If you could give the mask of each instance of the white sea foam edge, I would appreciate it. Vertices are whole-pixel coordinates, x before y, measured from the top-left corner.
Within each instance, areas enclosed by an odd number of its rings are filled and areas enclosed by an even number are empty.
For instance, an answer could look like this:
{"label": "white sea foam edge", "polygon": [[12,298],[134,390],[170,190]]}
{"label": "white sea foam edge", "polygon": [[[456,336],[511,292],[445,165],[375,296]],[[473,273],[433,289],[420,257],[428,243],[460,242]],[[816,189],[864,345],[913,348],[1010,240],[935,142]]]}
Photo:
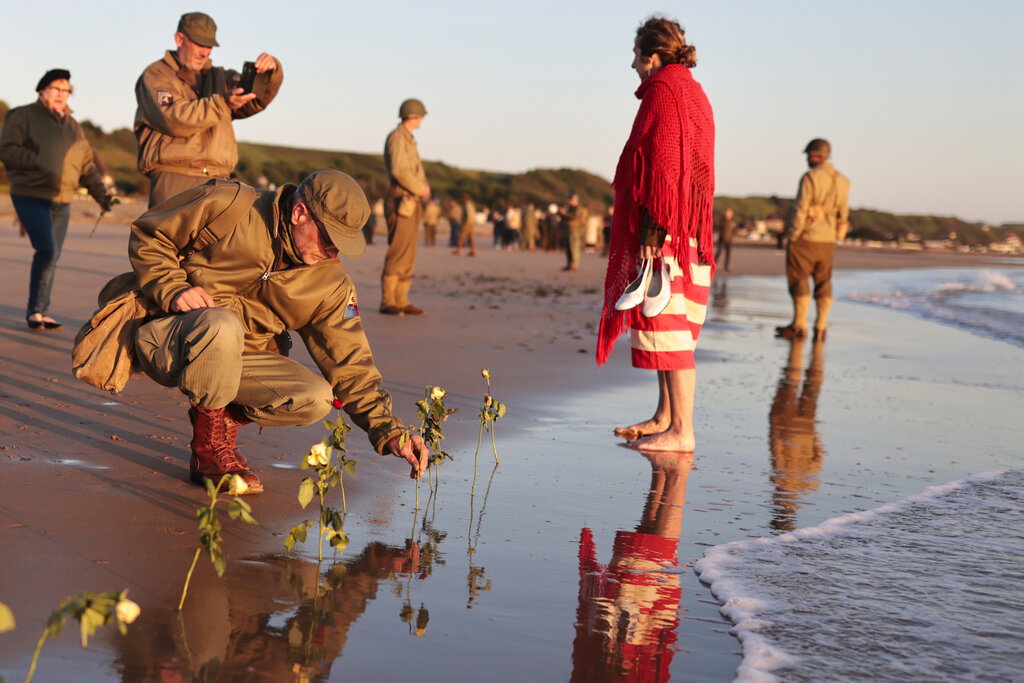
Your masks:
{"label": "white sea foam edge", "polygon": [[729,568],[743,562],[737,553],[757,548],[834,537],[848,531],[855,524],[864,522],[942,497],[969,484],[990,481],[1006,474],[1012,470],[1000,470],[976,474],[964,479],[929,487],[919,494],[869,510],[855,512],[829,519],[816,526],[799,529],[782,535],[730,542],[714,546],[705,551],[702,558],[695,563],[694,568],[701,582],[708,586],[713,595],[723,603],[720,612],[735,625],[729,631],[742,643],[743,657],[734,680],[743,683],[774,683],[780,679],[772,672],[781,668],[794,666],[799,661],[799,657],[785,650],[760,632],[772,623],[763,616],[772,603],[757,596],[757,586],[731,577]]}

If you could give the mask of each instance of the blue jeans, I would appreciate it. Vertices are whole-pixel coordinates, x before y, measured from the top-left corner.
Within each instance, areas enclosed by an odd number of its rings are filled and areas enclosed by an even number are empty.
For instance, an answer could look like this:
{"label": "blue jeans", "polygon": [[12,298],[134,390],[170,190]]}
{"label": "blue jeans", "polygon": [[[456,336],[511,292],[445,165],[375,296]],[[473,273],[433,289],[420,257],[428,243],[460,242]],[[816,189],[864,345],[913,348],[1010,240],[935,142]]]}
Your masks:
{"label": "blue jeans", "polygon": [[13,205],[35,251],[31,265],[27,311],[27,317],[35,313],[46,314],[49,308],[51,291],[58,259],[67,233],[70,214],[70,204],[55,202],[28,196],[10,195]]}

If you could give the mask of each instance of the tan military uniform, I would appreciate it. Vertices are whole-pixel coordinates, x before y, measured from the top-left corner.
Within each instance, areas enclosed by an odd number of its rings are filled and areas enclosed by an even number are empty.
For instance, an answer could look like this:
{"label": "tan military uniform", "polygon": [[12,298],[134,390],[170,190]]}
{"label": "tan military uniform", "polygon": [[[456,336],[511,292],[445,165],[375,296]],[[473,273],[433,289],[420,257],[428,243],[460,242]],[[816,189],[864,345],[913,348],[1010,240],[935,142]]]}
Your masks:
{"label": "tan military uniform", "polygon": [[468,241],[470,251],[470,255],[475,255],[475,228],[477,211],[474,203],[468,198],[463,205],[464,214],[465,218],[459,236],[457,248],[457,253],[461,251],[462,246]]}
{"label": "tan military uniform", "polygon": [[242,108],[232,111],[226,97],[230,83],[238,73],[213,66],[209,59],[201,72],[188,71],[179,65],[174,52],[167,51],[163,59],[151,64],[140,77],[135,86],[137,105],[134,128],[138,143],[138,167],[151,181],[150,208],[185,189],[197,186],[212,178],[228,178],[238,161],[237,145],[232,124],[234,119],[246,118],[264,110],[275,97],[283,80],[283,72],[279,61],[270,75],[270,81],[264,96],[249,102]]}
{"label": "tan military uniform", "polygon": [[567,262],[566,269],[574,270],[578,268],[584,228],[589,212],[580,205],[567,205],[563,223],[567,232],[566,237],[566,248]]}
{"label": "tan military uniform", "polygon": [[436,201],[432,201],[424,208],[423,219],[425,234],[425,244],[428,246],[436,246],[436,233],[437,227],[440,221],[441,211],[440,205]]}
{"label": "tan military uniform", "polygon": [[[143,371],[161,384],[179,387],[193,404],[215,409],[232,403],[244,406],[246,416],[264,426],[311,424],[329,413],[332,398],[339,398],[356,425],[366,431],[374,448],[382,453],[387,441],[401,432],[401,423],[391,415],[391,402],[372,357],[358,313],[354,286],[339,259],[326,259],[315,264],[278,268],[282,251],[280,229],[296,187],[289,184],[274,191],[260,191],[248,214],[214,244],[179,260],[179,254],[211,220],[225,210],[235,195],[235,183],[227,182],[200,186],[142,215],[132,226],[128,254],[142,290],[163,311],[168,311],[176,295],[193,286],[201,286],[215,299],[217,306],[161,317],[140,327],[135,345]],[[274,336],[288,329],[297,331],[323,377],[276,353]]]}
{"label": "tan military uniform", "polygon": [[80,185],[86,187],[93,198],[102,205],[106,205],[106,189],[94,163],[93,151],[78,123],[72,118],[70,108],[63,118],[51,111],[40,99],[33,103],[11,109],[7,114],[0,137],[0,159],[5,165],[10,182],[10,194],[32,197],[60,203],[69,203]]}
{"label": "tan military uniform", "polygon": [[814,284],[813,295],[816,301],[817,313],[816,329],[823,331],[826,327],[827,315],[832,302],[832,288],[831,279],[836,241],[844,238],[849,228],[849,216],[848,201],[850,181],[835,169],[830,161],[823,161],[806,172],[802,177],[786,233],[789,239],[786,262],[787,285],[794,302],[794,328],[806,331],[806,320],[811,290],[807,279],[812,277]]}
{"label": "tan military uniform", "polygon": [[388,232],[388,250],[385,257],[382,279],[381,308],[391,306],[405,309],[409,304],[408,293],[410,289],[416,255],[417,235],[422,216],[422,206],[419,198],[427,192],[428,186],[414,137],[404,125],[400,124],[385,140],[384,160],[391,183],[391,191],[385,199],[385,216]]}

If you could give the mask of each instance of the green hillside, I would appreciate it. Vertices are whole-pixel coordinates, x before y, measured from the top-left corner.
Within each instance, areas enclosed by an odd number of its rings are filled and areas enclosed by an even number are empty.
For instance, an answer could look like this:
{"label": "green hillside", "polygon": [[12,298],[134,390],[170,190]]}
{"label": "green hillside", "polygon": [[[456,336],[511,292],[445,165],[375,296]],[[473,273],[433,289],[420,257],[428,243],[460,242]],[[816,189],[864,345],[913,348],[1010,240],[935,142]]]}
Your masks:
{"label": "green hillside", "polygon": [[[441,162],[426,161],[424,165],[432,188],[443,200],[467,193],[480,204],[492,206],[508,203],[532,202],[540,206],[563,202],[570,191],[579,192],[582,202],[593,210],[603,212],[614,199],[608,180],[582,170],[570,169],[539,169],[517,174],[460,169]],[[329,166],[346,172],[360,182],[371,201],[384,195],[388,185],[381,155],[307,149],[240,142],[236,173],[241,180],[254,185],[261,175],[273,183],[297,182],[313,170]],[[1001,240],[1005,231],[1012,231],[1024,237],[1024,227],[1008,224],[997,229],[951,217],[899,215],[868,209],[853,209],[851,213],[851,236],[866,239],[936,239],[955,234],[954,243],[975,246]],[[107,132],[84,120],[82,127],[100,159],[122,191],[131,194],[145,194],[148,181],[136,169],[136,142],[133,132],[126,128]],[[792,206],[793,198],[716,196],[715,212],[719,215],[731,206],[740,222],[787,216]],[[0,188],[7,185],[6,173],[0,164]],[[0,100],[0,124],[9,108]]]}

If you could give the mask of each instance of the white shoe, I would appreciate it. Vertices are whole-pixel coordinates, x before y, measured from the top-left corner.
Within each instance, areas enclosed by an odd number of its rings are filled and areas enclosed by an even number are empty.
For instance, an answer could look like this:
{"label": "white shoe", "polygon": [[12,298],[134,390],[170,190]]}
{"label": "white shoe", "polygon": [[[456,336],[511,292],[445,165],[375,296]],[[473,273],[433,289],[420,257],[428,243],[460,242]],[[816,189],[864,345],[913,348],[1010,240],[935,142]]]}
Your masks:
{"label": "white shoe", "polygon": [[626,287],[623,293],[615,304],[615,309],[621,311],[630,309],[637,306],[643,302],[648,283],[651,280],[653,259],[643,259],[640,275]]}
{"label": "white shoe", "polygon": [[654,270],[644,297],[642,312],[645,317],[654,317],[661,313],[667,306],[671,297],[671,277],[668,265],[664,259],[662,259],[661,267]]}

